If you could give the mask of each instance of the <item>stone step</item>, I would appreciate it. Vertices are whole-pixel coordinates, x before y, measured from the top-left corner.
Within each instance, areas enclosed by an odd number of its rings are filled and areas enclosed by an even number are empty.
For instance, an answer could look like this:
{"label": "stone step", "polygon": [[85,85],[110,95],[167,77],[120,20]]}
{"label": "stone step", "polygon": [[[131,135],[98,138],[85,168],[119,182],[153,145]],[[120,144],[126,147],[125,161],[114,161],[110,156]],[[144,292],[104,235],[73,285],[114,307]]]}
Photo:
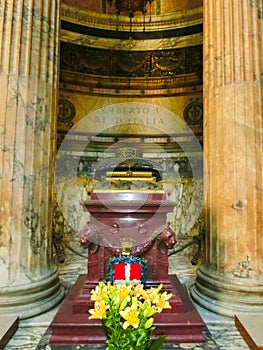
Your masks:
{"label": "stone step", "polygon": [[238,314],[236,315],[235,316],[235,323],[237,328],[244,339],[251,350],[262,349],[263,349],[263,314]]}
{"label": "stone step", "polygon": [[0,315],[0,350],[4,349],[7,344],[17,329],[18,327],[18,316],[4,316]]}
{"label": "stone step", "polygon": [[[88,319],[88,312],[84,313],[74,313],[73,304],[83,289],[88,275],[80,275],[61,306],[51,323],[52,334],[48,343],[53,345],[64,344],[98,344],[105,343],[105,336],[101,324],[101,319]],[[206,341],[203,331],[205,326],[204,322],[192,303],[184,286],[182,286],[177,276],[171,274],[170,278],[176,292],[179,296],[183,303],[183,309],[179,312],[162,311],[162,313],[155,315],[154,325],[156,328],[153,334],[155,336],[165,335],[166,342],[171,344],[186,343],[200,343]]]}

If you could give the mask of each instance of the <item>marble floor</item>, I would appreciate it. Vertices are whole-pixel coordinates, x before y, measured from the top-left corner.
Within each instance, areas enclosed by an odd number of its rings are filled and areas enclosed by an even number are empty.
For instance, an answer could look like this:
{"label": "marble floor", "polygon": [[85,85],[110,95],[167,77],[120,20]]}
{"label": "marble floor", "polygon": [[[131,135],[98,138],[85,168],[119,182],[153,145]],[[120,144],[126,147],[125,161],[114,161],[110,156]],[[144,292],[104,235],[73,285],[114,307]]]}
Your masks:
{"label": "marble floor", "polygon": [[[236,328],[233,320],[229,318],[225,318],[202,309],[196,305],[196,306],[207,327],[204,331],[207,341],[204,343],[195,344],[189,343],[174,345],[166,345],[162,349],[175,349],[212,350],[216,349],[221,350],[246,350],[250,348],[247,345]],[[5,348],[5,350],[52,350],[48,343],[50,329],[49,325],[57,311],[59,307],[59,304],[56,308],[36,317],[20,321],[19,326],[14,335]],[[59,265],[61,282],[67,292],[80,274],[86,273],[87,259],[77,255],[67,249],[66,251],[67,255],[64,263]],[[186,258],[183,252],[169,256],[170,273],[176,274],[181,282],[189,289],[194,282],[196,266],[191,265],[190,259]],[[90,345],[73,345],[66,348],[69,349],[102,349],[102,346]],[[53,349],[59,350],[60,346]]]}

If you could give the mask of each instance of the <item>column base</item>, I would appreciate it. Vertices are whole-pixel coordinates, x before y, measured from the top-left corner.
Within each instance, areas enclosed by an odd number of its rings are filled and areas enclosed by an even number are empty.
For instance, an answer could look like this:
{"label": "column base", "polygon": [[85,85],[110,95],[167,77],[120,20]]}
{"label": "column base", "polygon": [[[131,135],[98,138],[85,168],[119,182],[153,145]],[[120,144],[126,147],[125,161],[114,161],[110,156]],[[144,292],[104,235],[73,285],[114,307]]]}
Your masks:
{"label": "column base", "polygon": [[203,266],[201,266],[197,271],[197,276],[195,285],[191,288],[190,293],[194,301],[202,307],[208,310],[221,315],[229,317],[233,317],[238,313],[263,313],[263,285],[244,278],[238,280],[235,278],[231,279],[226,275],[219,274],[216,272]]}
{"label": "column base", "polygon": [[60,284],[57,271],[49,277],[39,281],[19,286],[6,287],[0,288],[0,315],[19,315],[20,320],[31,317],[44,313],[58,304],[63,298],[65,294],[64,288]]}

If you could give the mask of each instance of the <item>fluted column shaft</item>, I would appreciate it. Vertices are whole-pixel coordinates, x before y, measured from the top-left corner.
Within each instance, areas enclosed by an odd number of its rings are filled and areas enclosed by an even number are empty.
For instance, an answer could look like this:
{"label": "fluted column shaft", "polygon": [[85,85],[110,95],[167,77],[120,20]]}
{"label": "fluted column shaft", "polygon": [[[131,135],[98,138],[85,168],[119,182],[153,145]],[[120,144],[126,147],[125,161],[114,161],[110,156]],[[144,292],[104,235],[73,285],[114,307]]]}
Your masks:
{"label": "fluted column shaft", "polygon": [[262,97],[263,45],[263,10],[262,1],[238,0],[203,0],[204,14],[204,152],[209,175],[209,186],[206,204],[206,250],[205,263],[198,271],[196,283],[192,291],[193,298],[203,306],[211,310],[231,317],[238,311],[263,312],[263,218],[262,214],[263,202],[263,102]]}
{"label": "fluted column shaft", "polygon": [[1,225],[0,230],[0,313],[19,313],[19,317],[28,317],[44,311],[53,306],[61,300],[63,293],[59,284],[57,270],[52,261],[51,246],[51,216],[55,141],[57,80],[58,60],[59,8],[60,0],[46,0],[42,1],[24,0],[0,0],[0,85],[1,89],[0,102],[0,218]]}

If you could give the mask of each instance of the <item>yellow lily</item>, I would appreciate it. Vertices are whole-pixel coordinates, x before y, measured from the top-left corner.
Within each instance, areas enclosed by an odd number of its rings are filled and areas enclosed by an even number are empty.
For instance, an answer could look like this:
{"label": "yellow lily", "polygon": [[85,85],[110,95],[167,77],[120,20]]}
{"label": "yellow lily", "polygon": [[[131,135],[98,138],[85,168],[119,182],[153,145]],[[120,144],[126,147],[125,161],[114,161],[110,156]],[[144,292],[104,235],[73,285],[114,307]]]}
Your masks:
{"label": "yellow lily", "polygon": [[147,291],[147,296],[149,301],[154,304],[158,302],[159,300],[159,293],[158,289],[152,287],[148,290]]}
{"label": "yellow lily", "polygon": [[104,300],[105,296],[109,295],[108,294],[108,291],[106,286],[100,287],[101,286],[96,286],[96,288],[91,291],[91,297],[90,299],[96,302],[96,301],[99,302],[103,300]]}
{"label": "yellow lily", "polygon": [[158,300],[155,305],[158,310],[159,313],[160,311],[161,313],[162,309],[167,308],[171,308],[171,306],[169,302],[169,300],[172,296],[172,294],[167,294],[167,292],[165,292],[160,295]]}
{"label": "yellow lily", "polygon": [[140,321],[139,316],[138,318],[139,313],[138,313],[137,309],[133,303],[131,307],[127,307],[122,311],[119,312],[125,321],[123,324],[123,328],[125,329],[129,327],[130,325],[135,328],[138,328]]}
{"label": "yellow lily", "polygon": [[144,289],[144,285],[143,284],[139,284],[137,285],[136,285],[134,289],[133,294],[139,298],[141,297],[142,299],[147,300],[149,297],[147,291]]}
{"label": "yellow lily", "polygon": [[155,314],[156,313],[156,309],[155,307],[151,307],[147,301],[146,302],[145,301],[141,307],[143,310],[144,308],[143,315],[147,318],[148,318]]}
{"label": "yellow lily", "polygon": [[88,317],[90,318],[88,319],[99,319],[106,318],[106,312],[109,307],[109,305],[107,305],[103,300],[99,302],[97,301],[95,301],[94,305],[94,309],[90,309],[89,312],[92,315]]}
{"label": "yellow lily", "polygon": [[130,301],[131,286],[127,286],[123,284],[118,284],[116,288],[116,293],[119,298],[119,302],[121,303],[125,300]]}

